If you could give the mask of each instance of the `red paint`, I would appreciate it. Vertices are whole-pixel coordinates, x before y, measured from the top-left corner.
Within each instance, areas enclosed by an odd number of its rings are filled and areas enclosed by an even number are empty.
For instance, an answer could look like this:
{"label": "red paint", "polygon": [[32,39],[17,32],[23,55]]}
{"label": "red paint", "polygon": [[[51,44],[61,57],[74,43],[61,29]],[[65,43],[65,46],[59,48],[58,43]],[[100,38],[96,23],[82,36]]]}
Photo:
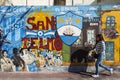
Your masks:
{"label": "red paint", "polygon": [[32,26],[27,26],[25,27],[29,30],[38,30],[38,28],[36,24],[32,22],[35,20],[35,17],[29,17],[27,21],[27,23],[31,25]]}
{"label": "red paint", "polygon": [[30,39],[28,38],[22,38],[22,43],[23,41],[24,47],[22,48],[27,48],[27,41]]}
{"label": "red paint", "polygon": [[51,21],[47,16],[46,19],[46,30],[50,29],[49,28],[49,24],[50,25],[52,30],[55,30],[55,23],[54,16],[51,16]]}
{"label": "red paint", "polygon": [[54,44],[57,51],[63,50],[62,49],[62,42],[60,38],[56,38],[54,43],[56,44]]}
{"label": "red paint", "polygon": [[[49,49],[50,50],[49,46],[51,42],[52,46],[52,50],[57,50],[58,51],[62,50],[62,42],[60,38],[51,38],[53,39],[49,38],[47,40],[47,44],[45,45],[43,45],[43,39],[41,37],[40,39],[36,38],[31,38],[31,42],[32,44],[31,48],[34,49],[38,49],[37,43],[34,43],[39,40],[39,44],[38,42],[39,46],[39,48],[45,49]],[[27,48],[27,45],[29,38],[23,38],[22,40],[23,44],[23,48]]]}
{"label": "red paint", "polygon": [[[45,30],[49,30],[50,29],[55,30],[55,23],[54,16],[51,16],[51,18],[47,17],[44,17],[47,19],[44,21],[37,21],[37,23],[34,22],[36,18],[37,17],[30,17],[27,19],[27,23],[30,25],[25,27],[29,30],[39,30],[40,29]],[[46,26],[45,24],[46,21]]]}

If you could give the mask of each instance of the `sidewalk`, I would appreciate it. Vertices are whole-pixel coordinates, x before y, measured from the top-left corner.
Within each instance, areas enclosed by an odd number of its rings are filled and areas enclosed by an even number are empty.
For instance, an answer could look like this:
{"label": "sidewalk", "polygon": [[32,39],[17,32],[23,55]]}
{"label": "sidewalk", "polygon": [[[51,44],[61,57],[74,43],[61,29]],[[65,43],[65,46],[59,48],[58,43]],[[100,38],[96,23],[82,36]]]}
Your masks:
{"label": "sidewalk", "polygon": [[113,75],[109,75],[109,73],[105,71],[100,73],[100,77],[99,78],[95,78],[97,79],[91,77],[92,73],[93,74],[95,73],[87,72],[74,73],[66,72],[53,72],[45,73],[47,72],[32,73],[27,73],[19,72],[15,73],[11,72],[7,73],[6,72],[0,73],[0,80],[89,80],[87,79],[92,80],[96,80],[96,79],[99,80],[119,80],[120,79],[120,75],[119,77],[120,73],[119,72],[115,72]]}
{"label": "sidewalk", "polygon": [[[95,79],[96,78],[92,78],[91,75],[93,75],[95,70],[95,67],[93,66],[86,67],[84,66],[76,66],[72,67],[74,66],[70,67],[71,66],[67,67],[69,66],[64,66],[60,67],[54,67],[53,66],[54,70],[53,72],[51,68],[49,68],[49,71],[43,70],[45,71],[35,72],[0,72],[0,80],[119,80],[120,78],[120,68],[119,66],[111,67],[115,70],[114,71],[113,75],[110,75],[109,72],[106,71],[102,69],[100,69],[100,77]],[[68,72],[70,68],[71,72]],[[86,72],[84,70],[85,68]]]}

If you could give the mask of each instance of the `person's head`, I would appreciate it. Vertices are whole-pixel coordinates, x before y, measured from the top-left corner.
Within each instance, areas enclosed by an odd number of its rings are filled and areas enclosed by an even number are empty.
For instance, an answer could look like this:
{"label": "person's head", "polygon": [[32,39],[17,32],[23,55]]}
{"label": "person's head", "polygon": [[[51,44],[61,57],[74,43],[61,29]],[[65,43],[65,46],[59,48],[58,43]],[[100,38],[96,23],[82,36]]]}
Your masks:
{"label": "person's head", "polygon": [[16,55],[18,54],[18,49],[17,48],[13,48],[13,54]]}
{"label": "person's head", "polygon": [[96,35],[96,42],[103,41],[104,41],[104,39],[102,35],[103,34],[100,34]]}
{"label": "person's head", "polygon": [[2,53],[4,57],[7,57],[8,52],[6,51],[8,50],[3,50]]}

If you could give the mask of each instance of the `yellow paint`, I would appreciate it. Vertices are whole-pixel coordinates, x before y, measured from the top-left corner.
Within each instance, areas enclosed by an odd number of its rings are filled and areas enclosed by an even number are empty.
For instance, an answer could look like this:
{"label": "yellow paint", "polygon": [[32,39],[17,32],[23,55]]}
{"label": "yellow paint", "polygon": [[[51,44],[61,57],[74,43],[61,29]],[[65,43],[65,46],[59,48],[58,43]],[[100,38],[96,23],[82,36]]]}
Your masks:
{"label": "yellow paint", "polygon": [[47,45],[47,38],[43,38],[43,44],[44,46]]}
{"label": "yellow paint", "polygon": [[76,20],[77,25],[80,21],[79,19],[76,19]]}
{"label": "yellow paint", "polygon": [[[32,13],[28,15],[28,19],[30,17],[35,17],[35,20],[30,22],[37,24],[38,21],[44,21],[44,25],[46,25],[46,18],[47,16],[50,20],[51,16],[50,14],[48,10],[48,12],[41,11],[43,10],[41,8],[40,11],[37,9],[35,9],[37,10]],[[40,30],[42,30],[42,27],[39,27]]]}
{"label": "yellow paint", "polygon": [[58,23],[63,22],[64,22],[64,20],[61,16],[57,21]]}
{"label": "yellow paint", "polygon": [[50,43],[49,44],[49,49],[52,50],[52,45],[54,44]]}
{"label": "yellow paint", "polygon": [[[102,27],[101,25],[102,29],[105,29],[106,27],[106,20],[107,16],[114,16],[115,17],[115,21],[116,25],[115,28],[118,32],[120,34],[120,8],[119,10],[117,9],[115,10],[115,9],[108,11],[107,10],[103,12],[102,16],[101,14]],[[120,62],[120,36],[118,38],[112,39],[106,38],[104,37],[105,41],[113,41],[114,43],[114,61],[104,61],[104,65],[105,64],[113,65]],[[102,35],[104,36],[104,34]]]}

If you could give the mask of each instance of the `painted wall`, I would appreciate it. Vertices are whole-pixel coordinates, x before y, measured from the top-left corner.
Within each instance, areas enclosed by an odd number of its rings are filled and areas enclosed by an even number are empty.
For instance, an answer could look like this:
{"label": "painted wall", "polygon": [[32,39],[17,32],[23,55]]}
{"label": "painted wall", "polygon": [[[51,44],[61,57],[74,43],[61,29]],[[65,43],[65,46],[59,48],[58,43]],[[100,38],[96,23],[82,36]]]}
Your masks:
{"label": "painted wall", "polygon": [[[50,6],[1,6],[0,21],[0,39],[1,63],[1,67],[2,71],[24,71],[30,72],[49,71],[56,71],[56,68],[61,69],[61,67],[66,65],[68,66],[72,63],[76,64],[83,63],[92,63],[96,60],[91,56],[88,56],[91,49],[95,44],[95,35],[99,33],[102,33],[104,27],[105,29],[105,24],[107,24],[105,21],[106,15],[110,15],[115,17],[118,16],[113,14],[118,14],[119,16],[119,11],[114,11],[111,9],[115,9],[119,10],[120,6],[120,5],[112,6],[108,5],[110,6],[74,6],[76,7],[70,6],[54,6],[48,7]],[[118,44],[117,46],[119,36],[115,37],[114,37],[113,43],[114,41],[116,43],[113,45],[111,44],[114,50],[117,50],[112,55],[110,60],[107,59],[110,51],[106,51],[108,52],[106,56],[107,56],[105,62],[113,61],[112,65],[114,65],[114,62],[119,61],[118,59],[119,57],[115,55],[120,53],[118,51],[119,47],[120,48]],[[119,31],[120,32],[118,27],[119,25],[119,21],[117,17],[115,21],[115,22],[117,29],[117,33],[114,34],[119,34]],[[111,10],[111,12],[104,12],[100,18],[100,13],[105,10]],[[105,40],[110,41],[112,40],[111,37],[106,38],[105,36]],[[107,49],[111,49],[112,48],[108,45]],[[115,60],[111,58],[114,56]]]}
{"label": "painted wall", "polygon": [[[113,60],[117,63],[119,63],[120,59],[118,56],[120,55],[117,53],[120,53],[120,49],[119,51],[120,47],[118,44],[120,43],[120,39],[119,35],[120,29],[119,30],[120,26],[119,28],[120,23],[119,25],[120,19],[119,21],[120,15],[119,17],[120,13],[119,14],[120,10],[120,9],[113,9],[109,11],[108,10],[104,10],[102,14],[102,29],[104,33],[103,32],[104,35],[104,39],[105,37],[106,42],[108,45],[107,46],[113,45],[114,46],[108,49],[110,50],[106,51],[108,57],[107,58],[108,61]],[[109,18],[111,17],[113,22],[111,26],[111,23],[109,26],[109,23],[107,23]],[[109,64],[113,64],[111,63],[113,62],[109,63]],[[106,22],[107,24],[105,24]]]}
{"label": "painted wall", "polygon": [[[39,0],[35,1],[31,0],[0,0],[0,5],[9,5],[13,4],[14,5],[35,5],[44,6],[42,5],[47,6],[53,6],[54,4],[54,0]],[[97,0],[73,0],[73,5],[98,5]],[[113,4],[111,5],[119,4],[120,2],[119,0],[101,0],[101,4],[106,5],[108,5]],[[72,0],[66,0],[66,5],[72,5]]]}

